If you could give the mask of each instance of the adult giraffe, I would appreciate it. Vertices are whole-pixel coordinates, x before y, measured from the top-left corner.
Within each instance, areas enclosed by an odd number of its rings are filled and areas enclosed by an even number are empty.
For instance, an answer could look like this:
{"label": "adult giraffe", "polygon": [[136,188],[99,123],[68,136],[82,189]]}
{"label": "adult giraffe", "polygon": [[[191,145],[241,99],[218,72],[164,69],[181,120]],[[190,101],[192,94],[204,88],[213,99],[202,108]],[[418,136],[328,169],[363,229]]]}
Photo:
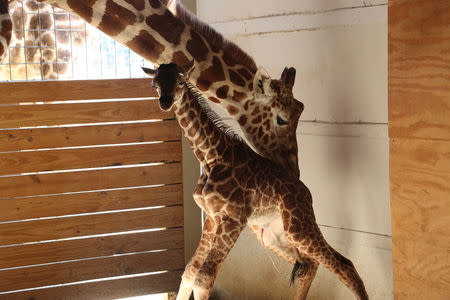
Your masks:
{"label": "adult giraffe", "polygon": [[[169,9],[158,0],[39,0],[38,1],[54,5],[66,11],[77,15],[149,61],[159,64],[173,62],[183,66],[194,58],[196,67],[190,76],[190,81],[210,100],[217,103],[230,113],[241,127],[247,139],[258,153],[282,165],[286,172],[291,172],[297,177],[299,176],[296,134],[296,129],[303,105],[292,97],[292,90],[278,90],[280,80],[272,80],[267,72],[257,66],[253,59],[233,43],[226,40],[219,34],[209,27],[188,14],[178,4],[174,5],[164,0],[181,19],[175,17]],[[8,11],[8,2],[12,3],[16,1],[0,0],[0,58],[3,57],[11,38],[11,23]],[[298,295],[305,295],[316,272],[318,265],[308,263],[307,276],[301,277],[305,282],[298,285]],[[294,257],[284,257],[291,262],[296,262]],[[258,233],[258,228],[254,227],[254,232]],[[284,252],[271,249],[279,253]]]}

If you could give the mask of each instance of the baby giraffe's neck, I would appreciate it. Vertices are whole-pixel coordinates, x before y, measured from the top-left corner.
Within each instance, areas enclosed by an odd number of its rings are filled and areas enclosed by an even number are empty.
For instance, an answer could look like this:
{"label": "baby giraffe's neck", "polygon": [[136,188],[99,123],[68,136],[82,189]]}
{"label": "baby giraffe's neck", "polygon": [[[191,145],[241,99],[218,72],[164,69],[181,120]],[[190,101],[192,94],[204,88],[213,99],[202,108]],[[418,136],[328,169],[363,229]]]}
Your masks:
{"label": "baby giraffe's neck", "polygon": [[231,136],[218,127],[215,121],[211,119],[210,114],[205,107],[206,103],[199,104],[200,100],[191,91],[187,89],[178,105],[174,105],[174,111],[177,117],[179,123],[189,144],[195,155],[204,168],[207,173],[218,161],[223,162],[227,160],[231,163],[233,148],[237,145],[243,142]]}

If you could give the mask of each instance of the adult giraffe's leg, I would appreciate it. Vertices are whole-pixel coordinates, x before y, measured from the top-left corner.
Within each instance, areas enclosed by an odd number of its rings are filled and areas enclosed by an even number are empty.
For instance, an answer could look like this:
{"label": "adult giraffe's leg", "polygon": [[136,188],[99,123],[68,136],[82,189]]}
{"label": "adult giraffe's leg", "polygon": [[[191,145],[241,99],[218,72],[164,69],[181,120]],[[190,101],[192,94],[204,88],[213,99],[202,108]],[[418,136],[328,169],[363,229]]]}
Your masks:
{"label": "adult giraffe's leg", "polygon": [[218,270],[237,240],[245,225],[237,221],[225,216],[215,222],[214,233],[215,237],[213,241],[209,252],[206,258],[198,272],[194,284],[194,296],[195,300],[207,300],[211,293],[212,289]]}
{"label": "adult giraffe's leg", "polygon": [[0,0],[0,62],[3,60],[6,55],[11,39],[12,29],[12,23],[11,18],[9,14],[9,11],[8,0]]}
{"label": "adult giraffe's leg", "polygon": [[[351,261],[343,256],[331,247],[325,240],[315,220],[311,203],[304,201],[292,201],[292,199],[282,199],[280,210],[283,221],[284,229],[288,238],[299,251],[301,253],[323,265],[337,276],[355,295],[360,300],[369,300],[364,284]],[[300,212],[304,213],[300,215],[293,213],[295,211]]]}

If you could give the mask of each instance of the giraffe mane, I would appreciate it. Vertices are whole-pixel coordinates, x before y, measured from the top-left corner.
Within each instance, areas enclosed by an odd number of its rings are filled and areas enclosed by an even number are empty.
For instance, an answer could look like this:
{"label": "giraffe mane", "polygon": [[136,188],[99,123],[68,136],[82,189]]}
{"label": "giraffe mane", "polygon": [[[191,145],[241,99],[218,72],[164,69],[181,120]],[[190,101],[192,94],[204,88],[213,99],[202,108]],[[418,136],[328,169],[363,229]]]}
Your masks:
{"label": "giraffe mane", "polygon": [[255,74],[257,70],[257,67],[254,59],[238,46],[224,37],[209,25],[199,19],[182,5],[179,0],[159,0],[165,5],[166,5],[173,14],[186,24],[190,26],[207,40],[211,46],[215,46],[221,49],[238,64],[240,64],[246,67]]}
{"label": "giraffe mane", "polygon": [[228,125],[224,123],[220,116],[209,106],[209,102],[198,89],[189,82],[186,82],[188,88],[188,92],[197,102],[200,106],[203,111],[207,116],[207,117],[214,125],[216,127],[227,136],[231,139],[238,142],[246,147],[249,147],[244,139],[237,133]]}

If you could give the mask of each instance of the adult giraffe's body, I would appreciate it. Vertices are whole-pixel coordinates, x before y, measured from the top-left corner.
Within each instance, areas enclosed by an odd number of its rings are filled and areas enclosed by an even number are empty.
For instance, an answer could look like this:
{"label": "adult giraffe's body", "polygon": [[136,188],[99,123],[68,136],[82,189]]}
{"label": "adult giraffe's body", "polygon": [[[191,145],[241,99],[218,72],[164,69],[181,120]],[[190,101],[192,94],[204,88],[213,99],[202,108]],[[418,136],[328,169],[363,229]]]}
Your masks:
{"label": "adult giraffe's body", "polygon": [[[240,139],[226,128],[217,123],[218,117],[213,115],[200,95],[188,81],[189,72],[192,68],[192,63],[184,68],[172,63],[161,65],[157,71],[145,69],[146,73],[155,75],[153,83],[160,95],[159,103],[162,110],[173,110],[182,129],[193,151],[205,170],[203,181],[197,188],[195,200],[207,215],[206,223],[198,249],[185,270],[177,300],[188,300],[193,288],[195,300],[204,300],[208,299],[219,268],[246,225],[253,225],[266,229],[265,244],[278,246],[281,242],[299,259],[306,257],[316,264],[322,264],[336,275],[355,295],[360,300],[367,300],[368,296],[363,283],[351,261],[344,257],[336,251],[325,241],[315,220],[312,204],[312,197],[307,187],[291,172],[287,172],[279,165],[257,154]],[[285,68],[279,88],[291,88],[294,82],[295,70]]]}
{"label": "adult giraffe's body", "polygon": [[[298,178],[298,153],[296,137],[296,129],[302,108],[301,104],[292,97],[292,90],[281,90],[277,87],[280,80],[271,80],[268,74],[262,69],[258,69],[253,59],[235,45],[227,41],[208,26],[197,23],[195,18],[184,13],[183,9],[176,5],[171,5],[172,9],[185,23],[173,15],[169,9],[158,0],[40,0],[39,2],[51,4],[80,17],[151,62],[158,64],[172,62],[183,65],[195,58],[196,67],[189,80],[210,100],[217,103],[230,113],[241,127],[247,139],[259,154],[282,165],[287,172],[291,172]],[[0,59],[5,52],[10,40],[11,25],[8,13],[8,0],[0,0]],[[299,294],[305,294],[317,269],[317,265],[304,261],[308,266],[308,276],[300,278],[306,282],[298,286]],[[293,263],[296,258],[283,249],[271,249]],[[260,239],[258,226],[251,227]],[[164,0],[166,4],[170,1]]]}

